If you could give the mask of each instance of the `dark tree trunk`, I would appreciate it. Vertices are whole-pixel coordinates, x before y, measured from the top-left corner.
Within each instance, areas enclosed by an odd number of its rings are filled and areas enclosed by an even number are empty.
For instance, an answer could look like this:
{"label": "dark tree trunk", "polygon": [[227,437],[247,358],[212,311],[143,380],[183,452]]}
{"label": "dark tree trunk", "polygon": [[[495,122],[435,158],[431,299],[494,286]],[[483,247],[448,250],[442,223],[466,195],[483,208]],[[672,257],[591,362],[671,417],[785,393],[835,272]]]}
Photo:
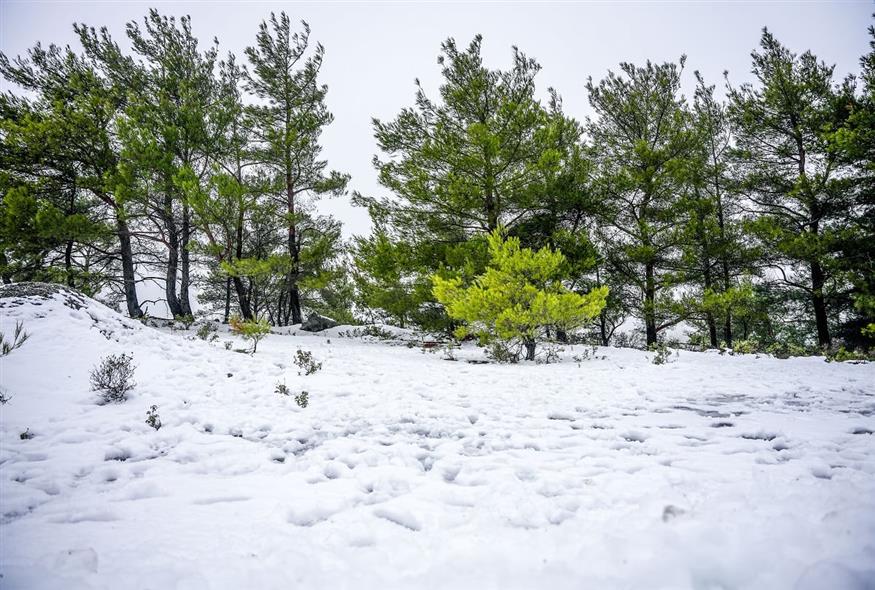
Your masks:
{"label": "dark tree trunk", "polygon": [[190,300],[190,258],[189,245],[191,234],[189,209],[187,203],[183,202],[183,212],[180,249],[181,247],[181,275],[180,298],[180,308],[183,315],[189,316],[193,316]]}
{"label": "dark tree trunk", "polygon": [[716,323],[713,314],[710,312],[706,312],[706,322],[708,326],[709,334],[710,348],[717,348],[718,346],[717,332]]}
{"label": "dark tree trunk", "polygon": [[525,360],[533,361],[535,360],[535,356],[536,342],[533,340],[525,340],[523,344],[526,352],[525,356]]}
{"label": "dark tree trunk", "polygon": [[176,224],[173,216],[171,192],[169,188],[165,194],[163,217],[168,240],[168,258],[165,281],[165,299],[170,312],[174,319],[183,315],[177,294],[177,281],[179,257],[179,237]]}
{"label": "dark tree trunk", "polygon": [[287,203],[289,219],[288,236],[288,246],[291,262],[291,267],[289,272],[288,285],[289,304],[291,315],[291,324],[297,324],[302,323],[301,307],[299,290],[297,284],[300,260],[300,254],[297,242],[296,232],[295,207],[295,196],[290,173],[287,173],[286,179],[287,185]]}
{"label": "dark tree trunk", "polygon": [[8,271],[8,259],[5,254],[6,253],[0,250],[0,268],[3,268],[1,275],[3,284],[11,284],[12,280],[11,274]]}
{"label": "dark tree trunk", "polygon": [[657,329],[655,311],[655,296],[656,290],[655,286],[654,267],[653,263],[647,263],[645,269],[644,313],[645,317],[646,343],[648,347],[657,343]]}
{"label": "dark tree trunk", "polygon": [[825,276],[821,265],[816,261],[811,261],[811,268],[812,294],[812,302],[814,309],[818,340],[819,347],[828,348],[831,344],[825,300],[823,293],[823,289],[825,282]]}
{"label": "dark tree trunk", "polygon": [[254,319],[250,305],[249,299],[241,278],[234,276],[232,279],[237,296],[241,314],[244,320],[251,321]]}
{"label": "dark tree trunk", "polygon": [[66,277],[66,283],[68,287],[75,288],[72,272],[72,259],[73,241],[68,239],[65,250],[65,254],[64,258]]}
{"label": "dark tree trunk", "polygon": [[[130,232],[126,222],[117,216],[116,229],[120,244],[120,255],[122,264],[123,286],[128,312],[131,318],[139,318],[143,316],[138,300],[136,289],[136,283],[133,260]],[[117,211],[116,216],[120,215]]]}

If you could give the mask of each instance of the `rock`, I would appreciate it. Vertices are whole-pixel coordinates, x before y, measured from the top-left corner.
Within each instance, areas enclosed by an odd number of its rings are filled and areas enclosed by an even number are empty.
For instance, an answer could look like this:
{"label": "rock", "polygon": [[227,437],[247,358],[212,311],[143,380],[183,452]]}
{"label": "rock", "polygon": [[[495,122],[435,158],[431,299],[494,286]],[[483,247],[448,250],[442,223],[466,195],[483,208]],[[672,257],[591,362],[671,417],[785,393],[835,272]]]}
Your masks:
{"label": "rock", "polygon": [[327,317],[314,313],[313,313],[301,324],[301,330],[311,332],[317,332],[340,325],[337,322]]}

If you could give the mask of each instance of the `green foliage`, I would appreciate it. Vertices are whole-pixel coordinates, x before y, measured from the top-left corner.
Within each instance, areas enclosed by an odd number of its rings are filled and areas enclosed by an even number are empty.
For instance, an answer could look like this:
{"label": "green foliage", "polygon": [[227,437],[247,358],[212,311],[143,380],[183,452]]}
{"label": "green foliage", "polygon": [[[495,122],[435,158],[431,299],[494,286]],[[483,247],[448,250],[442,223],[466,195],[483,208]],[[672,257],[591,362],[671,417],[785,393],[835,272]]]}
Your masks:
{"label": "green foliage", "polygon": [[30,335],[24,331],[24,326],[22,322],[16,320],[16,323],[11,340],[0,331],[0,357],[9,355],[13,351],[19,348],[29,339]]}
{"label": "green foliage", "polygon": [[597,84],[590,80],[587,84],[590,102],[598,117],[589,124],[596,179],[594,190],[603,198],[604,205],[599,212],[597,238],[608,266],[621,282],[638,293],[626,300],[645,325],[647,344],[655,344],[659,332],[683,320],[685,308],[674,299],[674,290],[683,280],[673,269],[679,266],[680,247],[685,241],[683,219],[685,204],[682,198],[687,180],[690,163],[694,158],[697,138],[691,116],[681,93],[681,76],[685,58],[680,63],[648,64],[641,67],[625,62],[620,65],[621,74],[611,73]]}
{"label": "green foliage", "polygon": [[146,424],[156,430],[160,430],[163,424],[158,413],[158,409],[157,405],[152,405],[146,414]]}
{"label": "green foliage", "polygon": [[215,325],[211,322],[204,322],[198,329],[196,333],[197,337],[202,340],[209,341],[213,341],[219,337],[216,333],[217,329]]}
{"label": "green foliage", "polygon": [[663,343],[657,343],[648,346],[648,351],[655,353],[651,360],[652,364],[657,365],[661,365],[669,363],[672,355],[671,349]]}
{"label": "green foliage", "polygon": [[277,382],[275,386],[275,392],[279,395],[288,396],[290,395],[290,391],[286,384]]}
{"label": "green foliage", "polygon": [[126,400],[128,392],[137,385],[132,380],[136,368],[133,364],[133,355],[123,354],[118,355],[112,354],[102,358],[99,364],[92,368],[90,375],[91,390],[100,392],[104,403],[119,403]]}
{"label": "green foliage", "polygon": [[249,321],[243,320],[236,315],[230,319],[229,324],[232,332],[239,335],[245,339],[252,342],[252,349],[249,354],[253,354],[256,352],[258,343],[270,333],[270,325],[265,319]]}
{"label": "green foliage", "polygon": [[310,375],[322,369],[322,363],[315,360],[310,351],[305,351],[298,349],[293,360],[294,364],[298,366],[303,371],[305,375]]}
{"label": "green foliage", "polygon": [[[432,276],[435,298],[445,306],[450,317],[466,322],[457,331],[457,337],[476,335],[482,344],[495,344],[507,348],[526,346],[526,359],[534,360],[535,340],[544,336],[549,328],[568,331],[578,328],[595,318],[604,306],[608,291],[605,287],[595,289],[586,295],[571,292],[562,285],[562,270],[566,260],[562,253],[545,247],[536,252],[526,248],[521,248],[519,239],[512,237],[505,239],[499,229],[489,236],[490,266],[466,288],[460,278],[444,278],[438,275]],[[513,360],[513,355],[507,356],[499,352],[506,360]]]}
{"label": "green foliage", "polygon": [[859,351],[847,350],[844,346],[840,346],[839,348],[827,355],[825,360],[828,362],[858,362],[875,360],[875,355]]}
{"label": "green foliage", "polygon": [[738,340],[733,343],[732,350],[733,354],[753,354],[761,351],[761,346],[759,342],[755,340]]}
{"label": "green foliage", "polygon": [[309,403],[309,393],[306,391],[301,391],[300,393],[295,395],[295,401],[298,406],[302,408],[307,408]]}

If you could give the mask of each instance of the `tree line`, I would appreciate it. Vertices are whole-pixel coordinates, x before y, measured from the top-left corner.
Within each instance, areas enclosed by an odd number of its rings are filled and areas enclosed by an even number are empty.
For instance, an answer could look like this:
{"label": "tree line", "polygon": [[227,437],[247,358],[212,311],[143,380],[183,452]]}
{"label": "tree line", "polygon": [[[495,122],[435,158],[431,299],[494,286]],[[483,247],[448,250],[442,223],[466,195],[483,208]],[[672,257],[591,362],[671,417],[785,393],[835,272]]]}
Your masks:
{"label": "tree line", "polygon": [[[454,331],[483,310],[472,309],[469,289],[465,313],[447,314],[447,296],[488,277],[510,302],[511,268],[534,281],[546,263],[556,300],[596,293],[601,305],[590,308],[581,335],[606,345],[625,338],[620,327],[633,318],[642,324],[641,344],[654,345],[675,325],[691,326],[693,342],[712,347],[744,342],[770,346],[869,348],[875,335],[875,28],[858,76],[837,80],[833,68],[809,52],[794,54],[764,28],[759,47],[751,53],[753,82],[736,86],[727,75],[722,95],[697,71],[692,97],[682,92],[686,58],[664,63],[624,64],[585,85],[593,115],[581,122],[565,114],[559,93],[550,88],[547,101],[537,99],[538,63],[514,47],[509,69],[490,69],[483,64],[481,36],[464,47],[445,40],[438,59],[443,81],[434,97],[417,84],[414,103],[389,121],[372,121],[380,153],[373,160],[385,196],[352,194],[352,202],[368,210],[374,230],[344,243],[338,220],[319,213],[319,198],[346,195],[349,175],[331,170],[321,156],[320,133],[333,121],[319,77],[325,53],[305,22],[295,26],[284,12],[262,22],[242,60],[221,53],[217,40],[203,48],[192,34],[190,18],[171,18],[154,11],[125,28],[131,50],[123,51],[107,29],[74,24],[81,49],[37,44],[22,57],[0,56],[0,74],[20,91],[0,94],[0,276],[5,283],[37,280],[63,283],[124,305],[132,318],[144,315],[136,285],[147,280],[165,285],[163,300],[175,319],[192,315],[192,297],[227,321],[233,316],[280,325],[298,324],[309,310],[346,322],[376,320],[434,331]],[[551,336],[571,338],[558,324]],[[515,267],[511,251],[528,259]]]}

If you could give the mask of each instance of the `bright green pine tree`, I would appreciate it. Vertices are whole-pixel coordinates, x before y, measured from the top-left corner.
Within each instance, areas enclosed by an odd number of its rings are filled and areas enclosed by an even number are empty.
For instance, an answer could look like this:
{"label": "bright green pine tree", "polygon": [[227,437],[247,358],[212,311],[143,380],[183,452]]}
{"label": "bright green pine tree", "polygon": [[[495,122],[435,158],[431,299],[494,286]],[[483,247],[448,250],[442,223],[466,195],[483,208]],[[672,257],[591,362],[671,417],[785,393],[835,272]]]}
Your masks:
{"label": "bright green pine tree", "polygon": [[333,171],[326,173],[327,161],[319,159],[321,148],[319,141],[322,131],[334,119],[325,104],[327,86],[320,84],[318,78],[323,63],[324,49],[320,43],[310,51],[310,27],[302,22],[303,32],[293,32],[288,15],[273,15],[259,26],[255,45],[246,49],[250,67],[246,72],[246,87],[258,100],[250,109],[249,115],[256,140],[255,157],[268,171],[270,176],[265,192],[276,204],[284,220],[286,254],[285,295],[277,320],[282,325],[302,322],[302,289],[319,289],[332,273],[328,268],[330,261],[339,251],[340,225],[332,219],[316,215],[311,201],[323,195],[342,195],[350,177]]}
{"label": "bright green pine tree", "polygon": [[588,126],[595,164],[596,190],[603,200],[604,206],[599,215],[598,244],[613,275],[636,294],[626,300],[633,304],[635,313],[644,323],[647,345],[655,344],[661,331],[685,319],[685,310],[673,293],[682,278],[679,272],[680,247],[685,238],[682,228],[683,200],[689,160],[695,155],[696,139],[691,116],[680,90],[681,75],[685,58],[680,63],[648,64],[642,67],[627,63],[620,64],[621,74],[611,73],[597,84],[590,79],[587,84],[589,99],[597,117]]}
{"label": "bright green pine tree", "polygon": [[752,52],[752,71],[758,83],[729,89],[730,114],[736,134],[735,171],[757,217],[749,228],[761,243],[769,259],[762,261],[780,275],[780,283],[808,304],[815,328],[816,341],[822,348],[831,344],[830,317],[838,285],[836,281],[836,259],[849,211],[853,211],[853,192],[847,189],[851,175],[845,174],[839,152],[831,147],[831,138],[849,114],[843,106],[850,100],[850,89],[833,83],[833,67],[821,62],[810,51],[796,56],[764,28],[759,51]]}
{"label": "bright green pine tree", "polygon": [[465,286],[460,278],[447,279],[437,275],[432,276],[435,298],[445,306],[450,316],[466,323],[456,331],[458,336],[476,335],[482,344],[498,344],[506,351],[511,351],[508,357],[513,360],[519,357],[519,348],[525,348],[525,360],[535,360],[536,341],[547,334],[549,329],[569,331],[579,328],[598,316],[605,303],[608,291],[605,287],[595,289],[584,295],[568,290],[563,284],[566,261],[562,253],[545,247],[537,251],[521,247],[519,238],[512,237],[504,238],[502,229],[498,227],[488,238],[490,262],[484,273],[476,277],[470,286]]}

